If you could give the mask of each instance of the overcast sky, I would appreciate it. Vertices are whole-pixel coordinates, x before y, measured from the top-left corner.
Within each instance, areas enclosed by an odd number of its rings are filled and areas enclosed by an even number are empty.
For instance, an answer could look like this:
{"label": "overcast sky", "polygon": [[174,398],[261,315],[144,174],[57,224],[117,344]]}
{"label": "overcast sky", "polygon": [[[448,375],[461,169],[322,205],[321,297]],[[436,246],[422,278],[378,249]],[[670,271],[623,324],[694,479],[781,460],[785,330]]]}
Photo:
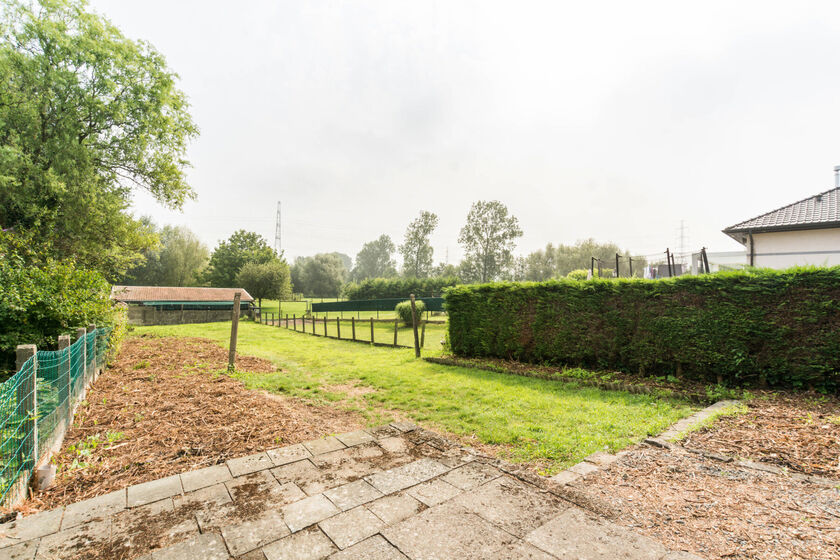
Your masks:
{"label": "overcast sky", "polygon": [[457,262],[462,255],[456,238],[473,200],[499,199],[519,218],[524,232],[516,251],[524,255],[549,243],[571,243],[587,237],[615,242],[637,254],[653,254],[677,246],[681,219],[686,225],[686,249],[734,250],[741,247],[719,231],[732,224],[833,187],[832,167],[840,161],[840,2],[561,2],[275,1],[93,0],[92,7],[110,18],[127,36],[151,41],[178,74],[202,134],[189,149],[190,181],[198,197],[180,213],[167,211],[142,194],[136,197],[134,211],[164,223],[187,225],[211,247],[241,227],[263,234],[273,246],[277,201],[283,201],[283,248],[289,257],[339,250],[354,257],[362,244],[386,232],[399,244],[407,223],[423,209],[437,213],[441,223],[433,238],[436,261]]}

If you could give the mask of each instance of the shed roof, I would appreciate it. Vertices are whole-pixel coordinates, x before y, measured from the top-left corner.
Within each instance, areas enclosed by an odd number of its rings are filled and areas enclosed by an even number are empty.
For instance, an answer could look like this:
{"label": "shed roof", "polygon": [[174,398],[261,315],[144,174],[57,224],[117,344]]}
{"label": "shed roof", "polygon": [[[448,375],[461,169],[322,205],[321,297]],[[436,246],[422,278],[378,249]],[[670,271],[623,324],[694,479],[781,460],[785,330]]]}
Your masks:
{"label": "shed roof", "polygon": [[740,241],[742,236],[733,235],[738,233],[778,231],[785,231],[840,227],[840,188],[834,188],[782,207],[724,229],[723,232]]}
{"label": "shed roof", "polygon": [[241,293],[241,302],[251,302],[255,299],[245,290],[240,288],[177,287],[139,286],[116,286],[112,286],[111,299],[123,302],[187,302],[233,302],[236,291]]}

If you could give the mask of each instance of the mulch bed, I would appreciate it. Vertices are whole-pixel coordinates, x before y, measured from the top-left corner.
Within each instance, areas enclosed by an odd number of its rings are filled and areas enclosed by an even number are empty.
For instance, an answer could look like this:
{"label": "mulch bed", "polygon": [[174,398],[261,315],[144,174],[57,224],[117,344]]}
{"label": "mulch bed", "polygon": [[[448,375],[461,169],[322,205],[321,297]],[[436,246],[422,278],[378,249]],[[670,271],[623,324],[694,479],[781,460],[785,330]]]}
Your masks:
{"label": "mulch bed", "polygon": [[[774,473],[739,466],[737,461],[725,463],[677,448],[669,450],[639,445],[608,468],[586,478],[578,485],[594,498],[603,500],[614,510],[618,522],[638,529],[672,547],[691,550],[706,558],[735,559],[840,558],[840,418],[840,400],[819,395],[763,394],[747,402],[748,412],[737,416],[720,418],[713,426],[692,434],[680,443],[687,449],[696,449],[784,468],[788,472]],[[819,475],[822,481],[788,474]]]}
{"label": "mulch bed", "polygon": [[[124,342],[115,362],[90,388],[65,439],[60,453],[53,458],[59,470],[54,485],[23,504],[19,509],[25,512],[54,508],[113,491],[123,487],[210,465],[270,448],[288,445],[334,433],[350,431],[364,426],[364,420],[359,414],[340,409],[313,405],[300,400],[246,389],[241,382],[223,374],[227,364],[227,350],[208,340],[193,338],[133,337]],[[267,360],[238,355],[237,370],[253,372],[274,372],[277,368]],[[98,436],[99,442],[88,456],[78,451],[83,444]],[[109,442],[108,433],[120,435]]]}

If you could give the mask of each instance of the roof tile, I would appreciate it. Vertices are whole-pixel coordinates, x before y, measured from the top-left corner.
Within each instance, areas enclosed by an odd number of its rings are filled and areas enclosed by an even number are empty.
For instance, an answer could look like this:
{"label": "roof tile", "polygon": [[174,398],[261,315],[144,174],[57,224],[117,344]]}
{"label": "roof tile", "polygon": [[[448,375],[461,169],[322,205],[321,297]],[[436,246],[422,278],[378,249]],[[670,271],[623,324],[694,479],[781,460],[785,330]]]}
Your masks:
{"label": "roof tile", "polygon": [[116,286],[112,286],[111,298],[118,301],[127,302],[154,301],[183,301],[206,302],[222,302],[233,301],[236,292],[242,293],[241,301],[250,302],[254,300],[246,290],[239,288],[178,287],[138,286]]}
{"label": "roof tile", "polygon": [[840,222],[840,188],[834,188],[745,221],[725,229],[724,233],[729,233],[753,231],[784,230],[833,224]]}

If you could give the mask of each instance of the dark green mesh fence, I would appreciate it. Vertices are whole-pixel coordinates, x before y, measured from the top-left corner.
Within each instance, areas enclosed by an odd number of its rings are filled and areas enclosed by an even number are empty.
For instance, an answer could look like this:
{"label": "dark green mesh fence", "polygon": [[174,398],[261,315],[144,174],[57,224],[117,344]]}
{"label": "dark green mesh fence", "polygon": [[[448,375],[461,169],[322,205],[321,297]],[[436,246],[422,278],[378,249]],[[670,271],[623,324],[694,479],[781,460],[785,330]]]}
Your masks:
{"label": "dark green mesh fence", "polygon": [[105,361],[111,328],[99,328],[80,338],[69,347],[55,351],[37,351],[36,355],[28,360],[16,374],[0,386],[0,504],[4,504],[16,485],[25,488],[34,466],[50,454],[51,450],[60,444],[66,430],[72,421],[74,407],[81,399],[86,386],[92,379],[97,368],[101,368]]}

